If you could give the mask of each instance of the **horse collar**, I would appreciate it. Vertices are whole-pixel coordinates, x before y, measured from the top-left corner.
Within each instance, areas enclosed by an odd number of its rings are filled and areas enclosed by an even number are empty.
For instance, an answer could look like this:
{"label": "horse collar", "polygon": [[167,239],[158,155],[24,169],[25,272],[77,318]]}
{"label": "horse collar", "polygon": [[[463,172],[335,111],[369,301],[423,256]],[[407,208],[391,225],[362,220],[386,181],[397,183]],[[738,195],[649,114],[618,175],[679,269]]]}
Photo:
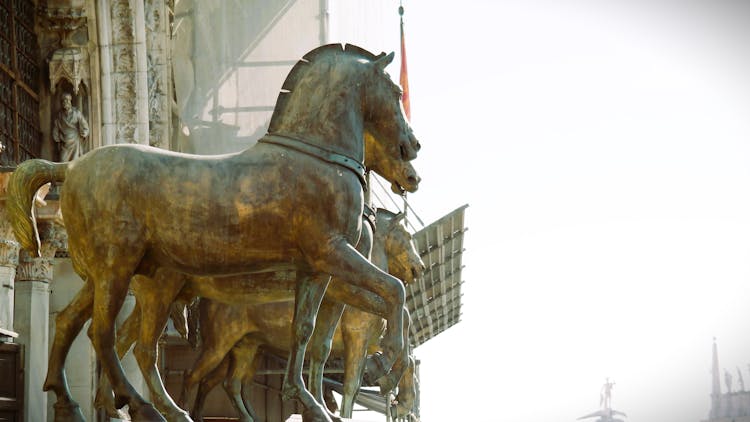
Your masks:
{"label": "horse collar", "polygon": [[355,173],[363,187],[367,191],[367,182],[365,176],[365,168],[363,164],[352,158],[326,149],[309,143],[303,140],[285,135],[275,134],[270,133],[257,141],[260,143],[265,143],[277,145],[303,153],[319,159],[323,161],[341,166]]}

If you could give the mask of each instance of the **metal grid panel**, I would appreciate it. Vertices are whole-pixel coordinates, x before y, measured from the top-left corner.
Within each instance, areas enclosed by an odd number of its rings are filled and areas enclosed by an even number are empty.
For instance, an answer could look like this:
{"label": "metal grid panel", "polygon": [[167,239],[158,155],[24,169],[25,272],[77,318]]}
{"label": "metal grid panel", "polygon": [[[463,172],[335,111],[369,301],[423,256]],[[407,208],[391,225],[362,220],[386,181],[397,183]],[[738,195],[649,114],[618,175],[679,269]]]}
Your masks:
{"label": "metal grid panel", "polygon": [[410,342],[415,348],[459,322],[461,314],[461,279],[463,244],[465,229],[464,224],[464,211],[468,205],[464,205],[414,234],[414,242],[427,268],[422,277],[407,287],[406,303],[411,315]]}

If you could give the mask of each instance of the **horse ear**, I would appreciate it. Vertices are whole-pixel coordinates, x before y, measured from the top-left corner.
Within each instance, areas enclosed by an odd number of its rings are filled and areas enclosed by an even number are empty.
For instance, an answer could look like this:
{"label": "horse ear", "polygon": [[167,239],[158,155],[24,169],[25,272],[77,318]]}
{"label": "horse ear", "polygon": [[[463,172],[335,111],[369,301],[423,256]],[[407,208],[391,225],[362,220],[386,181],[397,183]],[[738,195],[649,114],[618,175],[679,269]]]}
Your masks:
{"label": "horse ear", "polygon": [[392,220],[393,225],[394,224],[397,224],[401,222],[405,217],[405,214],[402,212],[400,212],[394,216]]}
{"label": "horse ear", "polygon": [[377,66],[382,70],[388,65],[392,62],[395,56],[395,52],[391,52],[391,53],[382,57],[380,57],[376,60],[373,63]]}

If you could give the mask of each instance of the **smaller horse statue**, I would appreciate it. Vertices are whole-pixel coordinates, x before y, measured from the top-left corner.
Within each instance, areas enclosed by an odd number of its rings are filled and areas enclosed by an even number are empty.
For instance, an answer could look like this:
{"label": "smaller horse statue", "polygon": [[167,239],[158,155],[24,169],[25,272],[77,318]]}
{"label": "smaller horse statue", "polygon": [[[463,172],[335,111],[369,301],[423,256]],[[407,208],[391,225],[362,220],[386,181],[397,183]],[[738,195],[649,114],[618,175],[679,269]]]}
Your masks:
{"label": "smaller horse statue", "polygon": [[[231,305],[201,298],[200,311],[201,353],[184,382],[184,388],[189,389],[198,379],[201,383],[192,414],[200,420],[204,400],[209,390],[225,377],[234,405],[243,421],[258,420],[248,401],[242,398],[240,385],[251,382],[256,369],[255,357],[260,346],[287,353],[292,343],[290,327],[294,311],[292,302],[280,302],[257,305]],[[321,305],[315,332],[310,342],[310,378],[311,390],[319,402],[323,403],[323,368],[330,352],[336,357],[343,357],[345,365],[342,417],[350,418],[355,397],[360,387],[368,352],[375,353],[379,347],[379,341],[385,323],[380,317],[350,306],[344,307],[332,298],[330,292],[336,292],[334,278]],[[372,244],[372,261],[407,284],[420,276],[424,266],[412,242],[412,237],[400,223],[404,215],[378,208],[376,227]],[[413,380],[405,380],[401,376],[413,360],[407,357],[403,362],[404,368],[397,376],[404,381],[401,410],[410,409],[408,389],[413,387]],[[400,381],[382,377],[382,390],[389,391]],[[340,330],[333,331],[336,327],[320,320],[332,316],[335,323],[341,316]],[[211,362],[222,362],[217,366]]]}
{"label": "smaller horse statue", "polygon": [[[179,320],[186,304],[191,303],[198,297],[203,297],[222,304],[245,305],[251,303],[267,303],[284,302],[284,306],[293,306],[295,274],[286,272],[255,274],[251,276],[244,275],[215,279],[203,277],[189,277],[177,272],[160,269],[156,274],[157,282],[140,276],[135,277],[131,284],[131,289],[136,299],[135,307],[118,331],[116,350],[120,359],[127,353],[135,341],[134,353],[150,392],[152,401],[160,412],[168,417],[179,415],[181,410],[166,391],[156,366],[156,355],[157,343],[169,316],[177,315],[176,327],[182,327],[186,323]],[[418,276],[423,264],[415,250],[405,251],[411,244],[411,236],[398,222],[402,219],[385,209],[376,214],[368,209],[363,217],[364,227],[357,248],[364,256],[369,256],[375,219],[380,219],[381,231],[390,235],[380,235],[382,244],[387,243],[394,252],[394,265],[403,269],[394,274],[403,274],[407,282]],[[95,400],[96,407],[104,409],[111,418],[123,418],[122,414],[115,408],[111,389],[105,377],[101,377]],[[328,288],[329,296],[344,295],[350,293],[345,289],[346,283],[333,279]],[[332,333],[339,316],[334,320],[323,320],[318,317],[316,332]],[[397,360],[396,373],[402,370],[405,354]],[[184,384],[189,387],[197,383],[199,379],[188,381]],[[202,359],[202,365],[212,365],[211,359]],[[209,353],[205,355],[217,358],[216,365],[222,356]],[[316,342],[326,341],[319,335],[314,337]],[[383,314],[383,310],[366,308]],[[404,334],[408,336],[408,326]]]}

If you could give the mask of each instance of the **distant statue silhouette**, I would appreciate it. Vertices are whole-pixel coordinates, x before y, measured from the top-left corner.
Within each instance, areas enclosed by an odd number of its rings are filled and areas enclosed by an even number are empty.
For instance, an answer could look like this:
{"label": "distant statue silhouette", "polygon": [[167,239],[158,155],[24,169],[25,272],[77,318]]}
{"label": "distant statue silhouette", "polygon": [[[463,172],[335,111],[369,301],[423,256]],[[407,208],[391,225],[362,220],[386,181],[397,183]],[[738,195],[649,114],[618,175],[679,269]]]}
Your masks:
{"label": "distant statue silhouette", "polygon": [[744,382],[741,371],[740,370],[738,366],[737,370],[739,389],[740,393],[745,391],[745,387]]}
{"label": "distant statue silhouette", "polygon": [[604,409],[609,409],[611,406],[611,391],[615,383],[610,381],[607,377],[605,383],[602,387],[600,395],[600,406]]}
{"label": "distant statue silhouette", "polygon": [[732,391],[732,380],[733,382],[732,376],[725,368],[725,374],[724,374],[726,389],[727,387],[727,393],[731,393]]}

